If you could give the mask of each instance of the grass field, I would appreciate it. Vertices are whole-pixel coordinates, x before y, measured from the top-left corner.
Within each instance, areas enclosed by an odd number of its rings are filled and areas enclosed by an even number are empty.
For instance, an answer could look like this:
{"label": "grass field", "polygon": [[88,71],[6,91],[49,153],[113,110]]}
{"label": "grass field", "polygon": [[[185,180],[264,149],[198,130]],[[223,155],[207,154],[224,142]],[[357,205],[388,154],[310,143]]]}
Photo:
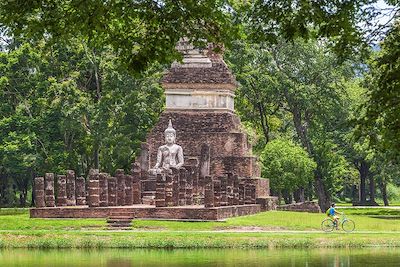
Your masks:
{"label": "grass field", "polygon": [[[29,218],[28,210],[20,210],[0,209],[0,247],[69,248],[79,248],[83,247],[92,248],[119,247],[139,248],[167,247],[180,248],[231,247],[352,247],[375,246],[400,246],[400,220],[392,220],[372,218],[365,215],[367,211],[358,209],[346,210],[346,214],[356,222],[356,230],[349,234],[339,231],[332,233],[324,233],[320,231],[320,223],[325,218],[325,214],[302,213],[278,211],[265,212],[254,215],[228,219],[224,222],[186,222],[168,221],[134,220],[131,231],[108,231],[105,219],[33,219]],[[381,209],[375,209],[367,212],[383,215],[386,211]],[[390,211],[391,215],[397,215],[400,210]]]}

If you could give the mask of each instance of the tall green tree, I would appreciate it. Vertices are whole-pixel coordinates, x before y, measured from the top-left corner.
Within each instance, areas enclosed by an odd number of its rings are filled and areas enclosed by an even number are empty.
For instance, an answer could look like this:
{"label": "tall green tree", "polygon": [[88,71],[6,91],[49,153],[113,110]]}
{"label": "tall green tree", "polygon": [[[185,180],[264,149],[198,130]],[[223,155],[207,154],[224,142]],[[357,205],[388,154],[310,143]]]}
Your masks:
{"label": "tall green tree", "polygon": [[145,136],[147,129],[153,125],[163,107],[162,91],[158,82],[161,75],[158,68],[151,69],[142,75],[134,77],[118,64],[113,53],[108,50],[91,50],[82,42],[77,42],[73,45],[40,46],[33,48],[30,44],[16,45],[0,53],[0,100],[2,104],[0,110],[0,173],[1,177],[0,198],[4,205],[16,203],[10,195],[19,195],[21,207],[26,204],[27,194],[31,187],[33,178],[50,171],[57,172],[73,169],[79,175],[86,175],[90,168],[99,168],[105,171],[111,172],[118,168],[130,169],[130,165]]}
{"label": "tall green tree", "polygon": [[313,171],[315,170],[316,166],[315,162],[311,159],[306,151],[300,146],[289,140],[279,139],[274,139],[266,145],[261,154],[262,170],[262,175],[269,178],[273,189],[278,195],[280,200],[282,194],[287,197],[285,199],[288,204],[292,196],[295,191],[308,186],[309,182],[313,181]]}
{"label": "tall green tree", "polygon": [[[263,121],[269,123],[279,121],[276,132],[296,139],[302,145],[317,164],[314,174],[314,187],[320,205],[323,210],[329,207],[338,180],[346,174],[349,167],[343,156],[337,157],[335,153],[341,153],[340,148],[333,140],[337,130],[342,122],[339,118],[344,117],[342,94],[345,94],[345,81],[352,78],[354,74],[350,64],[339,63],[336,56],[328,51],[324,42],[304,42],[299,40],[294,43],[282,41],[274,46],[265,45],[260,47],[248,45],[240,46],[237,51],[232,50],[229,59],[240,81],[239,94],[241,98],[239,102],[247,103],[246,109],[252,109],[256,115],[257,125],[263,125],[262,118],[268,118]],[[240,111],[246,120],[247,113],[245,108],[244,112]],[[264,110],[260,112],[259,105],[265,105]],[[241,109],[242,105],[237,106]]]}
{"label": "tall green tree", "polygon": [[387,151],[387,156],[400,163],[400,134],[399,130],[400,126],[400,92],[400,24],[398,21],[392,28],[387,36],[381,45],[381,49],[371,61],[369,65],[370,69],[370,73],[367,78],[368,100],[364,106],[366,110],[365,115],[359,122],[360,131],[366,136],[371,137],[371,143],[379,150]]}

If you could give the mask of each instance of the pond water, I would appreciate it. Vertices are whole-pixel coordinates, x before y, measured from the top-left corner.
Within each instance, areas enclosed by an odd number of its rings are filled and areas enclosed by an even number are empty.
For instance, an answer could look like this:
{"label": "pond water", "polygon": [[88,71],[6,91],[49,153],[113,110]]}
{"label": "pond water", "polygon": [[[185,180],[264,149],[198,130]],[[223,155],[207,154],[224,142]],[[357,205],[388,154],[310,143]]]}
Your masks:
{"label": "pond water", "polygon": [[176,249],[172,250],[158,249],[137,249],[133,250],[123,249],[83,250],[28,250],[22,249],[0,250],[0,266],[22,266],[26,267],[35,266],[101,266],[114,267],[143,266],[262,266],[331,266],[335,267],[360,266],[364,267],[369,266],[400,266],[400,248],[370,248],[368,249],[312,249],[308,250],[292,249],[262,249],[258,250],[240,249]]}

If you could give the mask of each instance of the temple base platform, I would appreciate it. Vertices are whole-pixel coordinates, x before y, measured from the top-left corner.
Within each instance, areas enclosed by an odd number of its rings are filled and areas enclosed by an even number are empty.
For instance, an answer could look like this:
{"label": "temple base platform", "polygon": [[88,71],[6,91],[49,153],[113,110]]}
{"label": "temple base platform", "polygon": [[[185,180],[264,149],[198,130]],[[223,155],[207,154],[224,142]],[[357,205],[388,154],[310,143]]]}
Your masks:
{"label": "temple base platform", "polygon": [[138,204],[139,205],[125,206],[91,207],[85,206],[74,206],[52,207],[34,208],[30,209],[30,217],[33,218],[107,218],[116,213],[130,213],[134,219],[179,220],[185,220],[214,221],[221,220],[232,217],[249,215],[261,212],[262,208],[261,204],[254,204],[231,206],[225,206],[206,208],[202,205],[188,206],[164,207],[156,207],[152,205],[148,205]]}

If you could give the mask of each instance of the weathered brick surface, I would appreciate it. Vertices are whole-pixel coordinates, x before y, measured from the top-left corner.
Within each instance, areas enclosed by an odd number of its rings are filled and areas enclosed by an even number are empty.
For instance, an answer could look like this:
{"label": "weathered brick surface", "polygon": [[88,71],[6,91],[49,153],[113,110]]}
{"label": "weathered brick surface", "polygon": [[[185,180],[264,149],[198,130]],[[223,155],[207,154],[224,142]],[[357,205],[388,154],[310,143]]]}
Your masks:
{"label": "weathered brick surface", "polygon": [[166,175],[165,190],[165,202],[166,206],[170,207],[174,206],[173,195],[173,182],[174,184],[173,174],[168,174]]}
{"label": "weathered brick surface", "polygon": [[214,184],[211,176],[205,176],[204,179],[204,205],[206,208],[213,207],[214,207]]}
{"label": "weathered brick surface", "polygon": [[75,182],[75,172],[72,170],[67,170],[66,177],[66,189],[67,197],[66,202],[67,206],[72,206],[76,205],[76,198],[75,193],[76,195]]}
{"label": "weathered brick surface", "polygon": [[146,154],[149,157],[148,166],[154,166],[156,162],[156,158],[158,147],[164,144],[164,131],[170,118],[172,121],[173,125],[177,132],[177,144],[182,146],[186,161],[190,158],[196,158],[200,165],[200,176],[208,173],[213,176],[219,176],[224,174],[229,171],[236,173],[240,176],[260,176],[260,170],[257,163],[257,159],[251,155],[251,147],[247,139],[247,135],[241,131],[240,119],[234,114],[228,111],[222,112],[186,111],[166,111],[160,115],[159,121],[149,134],[146,140]]}
{"label": "weathered brick surface", "polygon": [[164,77],[163,76],[162,82],[164,87],[168,84],[230,84],[233,88],[236,87],[236,82],[235,78],[227,66],[221,58],[211,58],[212,67],[198,68],[172,67]]}
{"label": "weathered brick surface", "polygon": [[99,175],[99,170],[97,169],[91,169],[89,172],[88,191],[88,196],[87,200],[89,207],[99,207],[100,199],[100,194]]}
{"label": "weathered brick surface", "polygon": [[133,177],[130,175],[126,175],[125,178],[125,205],[132,205],[133,203],[133,193],[132,189]]}
{"label": "weathered brick surface", "polygon": [[64,175],[57,175],[57,206],[66,206],[67,202],[66,182],[66,176]]}
{"label": "weathered brick surface", "polygon": [[108,205],[111,206],[117,206],[117,181],[116,177],[108,177]]}
{"label": "weathered brick surface", "polygon": [[221,206],[221,181],[219,180],[213,180],[214,194],[214,207],[218,207]]}
{"label": "weathered brick surface", "polygon": [[256,197],[268,197],[270,194],[270,190],[269,179],[259,178],[257,178],[258,181],[256,189]]}
{"label": "weathered brick surface", "polygon": [[179,206],[187,205],[186,204],[186,193],[187,175],[187,171],[183,168],[181,168],[179,174]]}
{"label": "weathered brick surface", "polygon": [[100,189],[99,198],[99,205],[100,207],[104,207],[109,205],[108,192],[108,180],[109,174],[105,173],[100,173],[99,176],[99,191]]}
{"label": "weathered brick surface", "polygon": [[117,190],[116,194],[117,198],[117,205],[119,206],[123,206],[125,203],[125,198],[126,194],[125,189],[125,177],[124,170],[122,169],[117,169],[115,173],[115,174],[117,181]]}
{"label": "weathered brick surface", "polygon": [[166,176],[163,174],[157,174],[156,181],[156,188],[155,203],[156,207],[164,207],[166,206],[165,195],[165,186]]}
{"label": "weathered brick surface", "polygon": [[220,179],[221,188],[220,199],[220,205],[222,206],[226,206],[228,205],[227,190],[227,176],[222,176],[218,179]]}
{"label": "weathered brick surface", "polygon": [[35,206],[38,208],[44,207],[46,206],[45,201],[45,191],[44,178],[42,177],[37,177],[36,176],[34,185],[35,195]]}
{"label": "weathered brick surface", "polygon": [[261,197],[256,199],[256,203],[260,205],[262,211],[276,210],[278,205],[278,198],[276,197],[272,197],[266,196],[268,197]]}
{"label": "weathered brick surface", "polygon": [[85,178],[83,177],[78,177],[76,180],[76,204],[79,205],[85,205],[87,204],[86,199],[86,185]]}
{"label": "weathered brick surface", "polygon": [[260,212],[260,205],[254,204],[256,205],[233,206],[235,207],[230,206],[214,208],[205,208],[201,206],[168,207],[154,207],[141,205],[114,207],[91,207],[93,208],[79,206],[44,208],[36,208],[30,210],[30,217],[33,218],[108,218],[112,214],[117,212],[132,213],[135,218],[177,219],[208,220],[218,220],[235,216],[241,216],[248,215]]}
{"label": "weathered brick surface", "polygon": [[54,174],[52,173],[46,173],[45,176],[45,203],[47,207],[54,207],[55,205],[55,199],[54,180]]}

